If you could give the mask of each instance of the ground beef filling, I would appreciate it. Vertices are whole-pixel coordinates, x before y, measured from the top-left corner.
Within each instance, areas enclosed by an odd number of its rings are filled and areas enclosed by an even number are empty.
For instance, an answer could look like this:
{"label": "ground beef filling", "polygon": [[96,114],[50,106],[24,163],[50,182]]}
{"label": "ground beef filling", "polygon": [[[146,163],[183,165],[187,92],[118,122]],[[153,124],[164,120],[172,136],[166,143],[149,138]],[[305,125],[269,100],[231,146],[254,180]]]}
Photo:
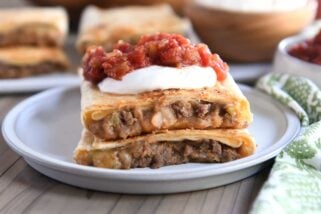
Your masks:
{"label": "ground beef filling", "polygon": [[51,27],[45,26],[22,26],[24,27],[16,28],[16,29],[9,32],[0,34],[0,46],[15,46],[19,45],[36,46],[61,46],[62,44],[62,36],[60,32],[56,29]]}
{"label": "ground beef filling", "polygon": [[230,107],[224,104],[212,103],[202,101],[198,102],[192,101],[178,101],[167,106],[155,107],[152,109],[125,109],[118,112],[114,112],[111,114],[97,120],[90,121],[88,127],[89,131],[99,138],[108,140],[123,139],[151,132],[156,130],[169,129],[184,129],[188,128],[192,129],[223,128],[230,128],[238,125],[233,112]]}
{"label": "ground beef filling", "polygon": [[19,78],[31,76],[35,75],[46,74],[61,71],[66,70],[66,66],[61,64],[49,62],[44,62],[39,64],[33,65],[27,65],[23,66],[9,65],[2,63],[0,63],[0,78]]}
{"label": "ground beef filling", "polygon": [[219,163],[231,161],[240,158],[236,148],[232,148],[213,140],[202,140],[198,141],[183,140],[185,141],[176,142],[170,141],[153,143],[149,143],[142,141],[133,144],[119,149],[119,148],[109,152],[99,151],[94,152],[92,165],[100,167],[114,168],[118,169],[141,168],[145,167],[158,168],[163,166],[179,164],[191,162],[204,163]]}

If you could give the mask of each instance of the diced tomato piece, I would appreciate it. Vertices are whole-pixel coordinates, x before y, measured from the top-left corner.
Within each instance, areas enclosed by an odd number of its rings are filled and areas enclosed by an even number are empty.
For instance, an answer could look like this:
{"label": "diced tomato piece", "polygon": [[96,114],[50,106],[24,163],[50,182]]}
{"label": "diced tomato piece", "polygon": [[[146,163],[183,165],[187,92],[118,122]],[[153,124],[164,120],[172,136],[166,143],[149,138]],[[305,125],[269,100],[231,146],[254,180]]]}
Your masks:
{"label": "diced tomato piece", "polygon": [[194,45],[187,39],[181,35],[175,34],[160,33],[158,34],[142,36],[136,45],[132,45],[126,42],[120,41],[115,46],[112,52],[107,53],[100,47],[95,48],[88,50],[83,59],[83,66],[85,79],[95,84],[107,77],[113,78],[120,81],[125,75],[136,69],[153,65],[158,65],[174,67],[179,67],[197,65],[204,67],[212,67],[219,81],[225,80],[228,69],[227,64],[216,54],[212,54],[205,44],[200,44]]}
{"label": "diced tomato piece", "polygon": [[305,41],[292,47],[288,52],[290,55],[305,61],[321,65],[321,29],[319,32],[313,39]]}

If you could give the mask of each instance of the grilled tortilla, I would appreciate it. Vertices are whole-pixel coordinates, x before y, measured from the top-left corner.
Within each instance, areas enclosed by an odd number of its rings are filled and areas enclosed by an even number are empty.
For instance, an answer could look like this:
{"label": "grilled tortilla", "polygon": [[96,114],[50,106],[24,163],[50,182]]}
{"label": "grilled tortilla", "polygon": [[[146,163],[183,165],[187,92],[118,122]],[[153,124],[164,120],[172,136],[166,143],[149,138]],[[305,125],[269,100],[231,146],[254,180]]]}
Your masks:
{"label": "grilled tortilla", "polygon": [[69,62],[63,51],[57,48],[39,47],[12,47],[8,48],[0,48],[0,78],[19,78],[34,75],[41,74],[45,74],[55,72],[64,71],[68,68]]}
{"label": "grilled tortilla", "polygon": [[177,89],[161,90],[132,95],[123,95],[119,94],[103,93],[95,86],[86,81],[84,81],[81,87],[81,116],[84,127],[97,137],[102,139],[109,140],[124,139],[160,130],[197,129],[231,128],[236,129],[246,128],[252,121],[252,117],[248,100],[244,96],[230,75],[222,83],[218,81],[214,87],[209,88],[189,90]]}
{"label": "grilled tortilla", "polygon": [[251,155],[255,152],[256,146],[252,138],[245,129],[232,130],[226,129],[217,129],[213,130],[186,130],[164,131],[143,136],[139,136],[123,140],[111,141],[104,141],[96,138],[89,132],[84,130],[79,144],[74,153],[74,159],[79,164],[106,168],[121,169],[125,169],[141,167],[147,167],[156,168],[164,166],[192,162],[219,163],[231,161]]}
{"label": "grilled tortilla", "polygon": [[90,6],[86,8],[82,16],[80,26],[80,32],[76,46],[80,53],[84,54],[87,48],[91,46],[102,46],[108,51],[112,49],[114,44],[121,40],[132,43],[135,43],[139,38],[141,36],[145,34],[150,34],[158,32],[162,32],[186,34],[186,33],[190,28],[190,24],[188,21],[177,16],[169,5],[158,5],[154,6],[130,6],[121,8],[107,9],[103,10],[93,6]]}
{"label": "grilled tortilla", "polygon": [[26,46],[62,46],[64,42],[67,33],[68,25],[68,19],[66,11],[62,7],[50,8],[12,8],[0,9],[0,18],[1,22],[0,29],[0,47],[9,46],[17,46],[21,45]]}

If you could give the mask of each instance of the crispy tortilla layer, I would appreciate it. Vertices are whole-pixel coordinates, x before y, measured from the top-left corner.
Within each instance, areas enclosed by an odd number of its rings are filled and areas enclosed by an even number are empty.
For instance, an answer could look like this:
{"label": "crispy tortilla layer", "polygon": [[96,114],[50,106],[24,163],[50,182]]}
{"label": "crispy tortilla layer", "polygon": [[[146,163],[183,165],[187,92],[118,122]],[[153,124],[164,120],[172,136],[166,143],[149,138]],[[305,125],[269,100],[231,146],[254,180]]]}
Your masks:
{"label": "crispy tortilla layer", "polygon": [[249,103],[230,76],[222,83],[218,82],[213,88],[207,88],[191,90],[173,89],[154,91],[138,94],[128,95],[114,94],[101,92],[98,88],[85,81],[82,84],[82,95],[81,99],[82,105],[82,120],[84,127],[97,137],[102,139],[109,140],[124,139],[161,130],[196,129],[205,129],[228,128],[239,129],[246,128],[252,121]]}
{"label": "crispy tortilla layer", "polygon": [[69,65],[69,61],[67,57],[61,49],[57,48],[41,47],[21,46],[19,47],[10,47],[0,48],[0,78],[18,78],[30,76],[34,75],[45,74],[56,72],[61,72],[66,70]]}
{"label": "crispy tortilla layer", "polygon": [[105,113],[102,111],[91,113],[91,119],[87,125],[87,129],[95,135],[100,138],[109,140],[122,139],[148,133],[161,129],[183,129],[190,128],[198,129],[229,128],[246,128],[248,125],[248,121],[240,122],[234,113],[233,106],[238,105],[235,103],[224,104],[226,103],[201,101],[195,100],[189,101],[179,100],[165,105],[161,105],[156,101],[152,106],[146,107],[137,106],[130,108],[125,108],[109,113]]}
{"label": "crispy tortilla layer", "polygon": [[95,142],[97,139],[87,131],[84,131],[80,142],[74,153],[74,159],[79,164],[106,168],[121,169],[138,168],[145,167],[158,168],[163,166],[179,164],[191,162],[204,163],[222,163],[238,159],[253,154],[255,150],[255,143],[245,130],[240,130],[231,131],[225,130],[201,131],[193,130],[181,130],[179,131],[172,131],[145,136],[141,136],[134,139],[111,142]]}
{"label": "crispy tortilla layer", "polygon": [[131,43],[135,43],[141,35],[150,34],[158,32],[176,33],[185,34],[190,28],[190,22],[176,15],[172,8],[167,5],[156,5],[154,6],[130,6],[121,8],[101,9],[94,7],[87,7],[81,18],[80,29],[80,33],[76,45],[79,52],[83,54],[89,46],[101,46],[106,50],[110,51],[115,44],[120,40],[121,40]]}

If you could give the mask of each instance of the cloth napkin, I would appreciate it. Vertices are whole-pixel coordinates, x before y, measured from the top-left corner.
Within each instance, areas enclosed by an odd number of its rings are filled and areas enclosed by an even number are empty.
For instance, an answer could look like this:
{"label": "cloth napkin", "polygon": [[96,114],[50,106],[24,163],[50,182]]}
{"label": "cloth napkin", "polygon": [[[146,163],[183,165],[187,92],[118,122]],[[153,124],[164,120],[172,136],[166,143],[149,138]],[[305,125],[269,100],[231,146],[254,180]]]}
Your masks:
{"label": "cloth napkin", "polygon": [[251,214],[291,213],[292,214],[321,213],[321,120],[321,90],[311,81],[305,78],[286,74],[272,73],[261,78],[257,83],[256,87],[261,90],[269,94],[279,101],[291,108],[299,117],[303,128],[300,135],[289,144],[276,158],[268,179],[263,186],[250,211]]}

